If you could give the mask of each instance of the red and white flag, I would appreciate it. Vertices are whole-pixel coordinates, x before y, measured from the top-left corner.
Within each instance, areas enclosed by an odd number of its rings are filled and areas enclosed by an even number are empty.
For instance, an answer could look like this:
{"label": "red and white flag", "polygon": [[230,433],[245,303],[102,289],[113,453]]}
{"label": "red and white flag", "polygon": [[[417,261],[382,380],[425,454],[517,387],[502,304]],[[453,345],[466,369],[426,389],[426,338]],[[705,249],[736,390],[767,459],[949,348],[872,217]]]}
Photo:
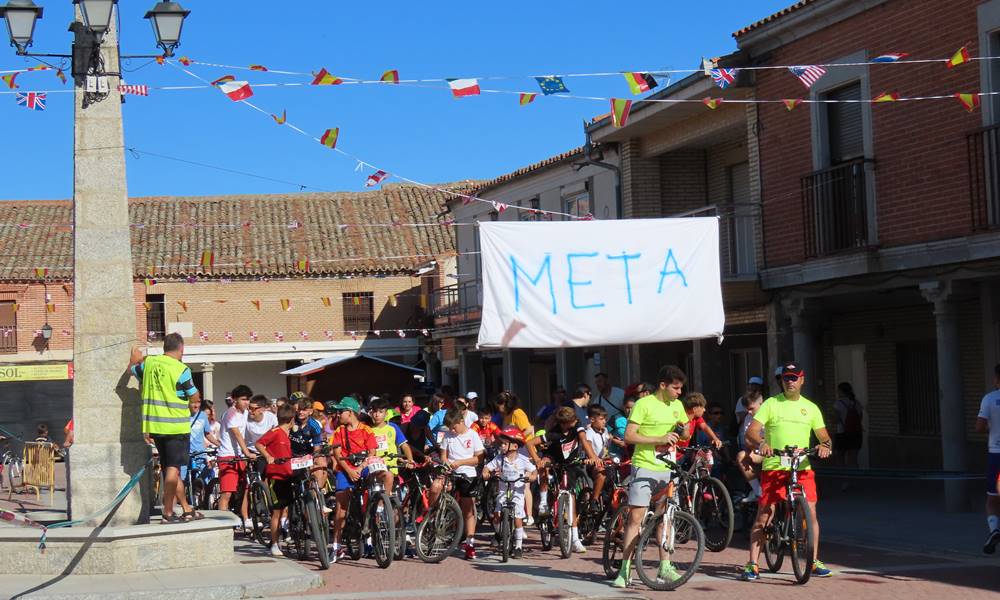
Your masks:
{"label": "red and white flag", "polygon": [[225,331],[225,339],[228,343],[233,341],[233,332],[229,331]]}
{"label": "red and white flag", "polygon": [[404,330],[400,329],[401,330],[397,330],[397,333],[400,338],[405,338],[406,336]]}
{"label": "red and white flag", "polygon": [[350,331],[349,334],[352,339],[352,340],[356,341],[357,340],[357,336],[355,331]]}
{"label": "red and white flag", "polygon": [[249,338],[251,342],[256,342],[258,339],[258,335],[256,331],[250,331],[249,334]]}
{"label": "red and white flag", "polygon": [[279,332],[275,332],[275,339],[277,342],[281,342],[285,339],[284,338],[283,332],[277,331]]}
{"label": "red and white flag", "polygon": [[218,87],[233,101],[241,101],[253,96],[253,91],[248,81],[227,81],[226,82],[220,83]]}
{"label": "red and white flag", "polygon": [[208,341],[208,334],[207,332],[202,330],[203,331],[199,331],[199,337],[201,341]]}
{"label": "red and white flag", "polygon": [[308,340],[309,338],[309,334],[306,330],[301,330],[299,333],[300,337],[304,340]]}
{"label": "red and white flag", "polygon": [[149,95],[149,90],[147,85],[131,85],[123,83],[119,85],[119,92],[123,95],[131,95],[142,96],[144,97]]}
{"label": "red and white flag", "polygon": [[327,340],[332,341],[334,336],[333,337],[333,332],[330,330],[326,330],[325,329],[324,334]]}
{"label": "red and white flag", "polygon": [[374,330],[373,332],[376,337],[380,337],[381,333],[381,331],[379,330]]}
{"label": "red and white flag", "polygon": [[383,181],[388,175],[384,170],[378,170],[368,177],[366,182],[365,187],[373,187],[377,185]]}
{"label": "red and white flag", "polygon": [[449,79],[448,83],[454,97],[462,97],[467,96],[480,95],[480,88],[477,79]]}

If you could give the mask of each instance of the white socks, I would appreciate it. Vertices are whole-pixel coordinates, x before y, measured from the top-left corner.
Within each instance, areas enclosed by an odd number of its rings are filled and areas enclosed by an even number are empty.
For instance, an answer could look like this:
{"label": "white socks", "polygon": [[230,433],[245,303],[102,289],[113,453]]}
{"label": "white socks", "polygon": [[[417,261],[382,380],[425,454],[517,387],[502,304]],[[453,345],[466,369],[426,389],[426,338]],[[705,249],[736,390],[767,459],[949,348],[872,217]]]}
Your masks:
{"label": "white socks", "polygon": [[524,527],[519,528],[515,529],[515,548],[521,548],[522,544],[525,534]]}
{"label": "white socks", "polygon": [[467,537],[466,544],[470,547],[474,547],[474,539],[473,537],[469,537],[468,539]]}
{"label": "white socks", "polygon": [[749,482],[752,492],[758,496],[762,495],[761,494],[761,487],[759,479],[754,479]]}
{"label": "white socks", "polygon": [[547,497],[548,493],[547,490],[544,490],[539,492],[539,505],[542,506],[546,506],[547,504]]}
{"label": "white socks", "polygon": [[571,533],[571,538],[573,541],[577,541],[581,538],[579,538],[578,527],[573,526],[571,530],[572,534]]}
{"label": "white socks", "polygon": [[988,515],[987,520],[988,526],[991,532],[1000,529],[1000,517],[993,515]]}

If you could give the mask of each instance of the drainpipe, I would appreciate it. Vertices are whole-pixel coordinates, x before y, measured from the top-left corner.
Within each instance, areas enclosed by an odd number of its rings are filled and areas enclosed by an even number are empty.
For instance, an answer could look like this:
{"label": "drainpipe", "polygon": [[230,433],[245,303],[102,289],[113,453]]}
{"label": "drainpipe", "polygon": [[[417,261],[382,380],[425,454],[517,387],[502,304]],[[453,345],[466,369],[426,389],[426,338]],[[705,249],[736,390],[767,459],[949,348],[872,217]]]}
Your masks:
{"label": "drainpipe", "polygon": [[[597,147],[593,144],[590,133],[587,129],[587,124],[584,120],[584,128],[586,140],[583,150],[584,154],[584,159],[573,164],[574,170],[578,171],[585,166],[590,165],[610,170],[614,172],[616,177],[615,185],[616,207],[615,219],[621,219],[623,214],[621,183],[621,171],[620,167],[603,161],[603,155]],[[598,159],[593,158],[595,151],[601,154]]]}

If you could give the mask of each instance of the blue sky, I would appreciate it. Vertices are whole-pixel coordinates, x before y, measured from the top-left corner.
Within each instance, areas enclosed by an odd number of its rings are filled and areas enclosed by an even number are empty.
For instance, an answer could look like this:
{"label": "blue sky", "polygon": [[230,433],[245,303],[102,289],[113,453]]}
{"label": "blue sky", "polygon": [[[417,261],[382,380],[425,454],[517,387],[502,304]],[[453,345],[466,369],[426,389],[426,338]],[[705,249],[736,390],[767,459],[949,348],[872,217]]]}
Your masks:
{"label": "blue sky", "polygon": [[[182,0],[190,11],[178,53],[199,61],[233,65],[263,64],[273,69],[307,72],[323,67],[342,77],[374,79],[387,69],[398,69],[402,78],[463,77],[602,72],[696,67],[701,56],[716,56],[736,49],[730,33],[789,4],[791,0],[720,0],[709,4],[677,1],[615,5],[606,1],[490,2],[238,2],[234,0]],[[493,177],[577,146],[583,141],[581,121],[608,111],[606,102],[539,96],[533,104],[519,108],[516,95],[487,94],[454,100],[448,90],[375,85],[326,87],[255,88],[254,103],[270,112],[288,111],[288,121],[317,136],[328,127],[341,127],[338,147],[388,170],[425,183]],[[355,163],[249,109],[231,102],[216,90],[152,91],[148,98],[130,97],[123,107],[127,147],[306,185],[311,190],[361,190],[367,173],[355,173]],[[46,112],[24,110],[10,95],[0,95],[0,115],[5,139],[0,152],[4,173],[0,199],[60,199],[72,195],[72,94],[50,94]],[[299,191],[298,186],[227,173],[142,154],[126,153],[130,196],[271,193]],[[46,9],[37,26],[33,51],[63,53],[70,47],[71,0],[35,0]],[[154,0],[121,0],[122,53],[153,54],[153,35],[143,16]],[[134,61],[124,65],[127,83],[162,86],[200,83],[173,67]],[[567,78],[566,84],[575,95],[630,97],[623,77]],[[231,73],[252,83],[304,81],[309,78],[193,66],[192,71],[210,80]],[[21,74],[21,91],[62,88],[52,73]],[[538,92],[535,81],[525,78],[481,83],[482,88]],[[0,48],[0,71],[34,65],[15,55],[13,48]]]}

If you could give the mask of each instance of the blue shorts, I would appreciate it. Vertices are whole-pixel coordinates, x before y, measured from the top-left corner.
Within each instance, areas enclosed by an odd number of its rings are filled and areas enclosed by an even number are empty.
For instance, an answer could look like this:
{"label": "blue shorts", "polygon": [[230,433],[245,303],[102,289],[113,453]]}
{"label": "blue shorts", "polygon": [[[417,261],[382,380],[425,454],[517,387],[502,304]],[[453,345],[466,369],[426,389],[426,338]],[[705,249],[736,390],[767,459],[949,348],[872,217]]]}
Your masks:
{"label": "blue shorts", "polygon": [[[338,492],[350,490],[354,490],[355,484],[349,480],[344,472],[338,470],[336,474],[336,491]],[[368,471],[367,467],[361,470],[361,476],[364,477],[368,475]]]}
{"label": "blue shorts", "polygon": [[992,496],[998,496],[998,480],[1000,480],[1000,453],[988,453],[988,464],[986,476],[986,494]]}

